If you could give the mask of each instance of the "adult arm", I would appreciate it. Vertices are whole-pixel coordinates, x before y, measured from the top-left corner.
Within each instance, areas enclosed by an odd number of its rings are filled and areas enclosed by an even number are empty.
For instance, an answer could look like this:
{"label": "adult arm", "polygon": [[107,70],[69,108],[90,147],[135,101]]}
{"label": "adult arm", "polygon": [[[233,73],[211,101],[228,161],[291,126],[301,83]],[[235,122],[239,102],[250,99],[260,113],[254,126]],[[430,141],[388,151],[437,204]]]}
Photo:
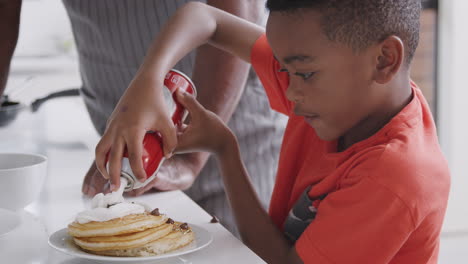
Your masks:
{"label": "adult arm", "polygon": [[11,59],[15,49],[17,43],[19,31],[20,15],[22,0],[0,0],[0,95],[2,95],[6,86],[9,70]]}

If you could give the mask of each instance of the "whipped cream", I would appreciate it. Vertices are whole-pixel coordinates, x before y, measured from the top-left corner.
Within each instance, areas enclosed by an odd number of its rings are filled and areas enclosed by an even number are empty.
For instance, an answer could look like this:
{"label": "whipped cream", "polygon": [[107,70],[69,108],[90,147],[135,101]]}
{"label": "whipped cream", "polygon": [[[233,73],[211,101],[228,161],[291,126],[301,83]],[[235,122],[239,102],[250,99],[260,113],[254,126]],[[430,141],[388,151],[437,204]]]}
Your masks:
{"label": "whipped cream", "polygon": [[123,197],[123,193],[124,189],[127,184],[127,179],[121,178],[120,188],[116,191],[105,195],[102,193],[97,194],[93,198],[91,202],[91,209],[78,213],[75,219],[75,221],[81,224],[87,223],[93,221],[102,222],[117,218],[120,218],[128,215],[135,214],[140,214],[146,211],[150,212],[151,208],[147,205],[142,203],[135,203],[125,202]]}

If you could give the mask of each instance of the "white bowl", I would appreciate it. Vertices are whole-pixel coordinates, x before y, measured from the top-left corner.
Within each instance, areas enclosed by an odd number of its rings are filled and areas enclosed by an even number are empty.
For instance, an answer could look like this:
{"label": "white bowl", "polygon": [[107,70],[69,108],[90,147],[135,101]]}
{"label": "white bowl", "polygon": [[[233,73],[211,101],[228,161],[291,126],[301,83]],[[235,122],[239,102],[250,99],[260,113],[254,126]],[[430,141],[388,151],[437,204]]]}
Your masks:
{"label": "white bowl", "polygon": [[41,190],[47,171],[47,158],[44,156],[35,154],[17,153],[0,153],[0,208],[3,208],[16,211],[23,208],[34,201],[38,196]]}

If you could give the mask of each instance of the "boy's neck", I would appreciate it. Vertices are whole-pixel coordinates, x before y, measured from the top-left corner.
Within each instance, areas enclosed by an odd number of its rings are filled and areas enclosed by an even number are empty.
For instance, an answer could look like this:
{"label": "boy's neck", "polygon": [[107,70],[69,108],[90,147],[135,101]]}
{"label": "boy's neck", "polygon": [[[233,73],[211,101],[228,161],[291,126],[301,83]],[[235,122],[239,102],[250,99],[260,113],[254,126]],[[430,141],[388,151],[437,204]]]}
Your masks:
{"label": "boy's neck", "polygon": [[382,96],[382,100],[375,111],[352,128],[344,135],[338,139],[338,144],[337,151],[340,152],[345,150],[354,144],[370,137],[379,131],[383,127],[407,105],[412,100],[412,91],[410,81],[409,73],[400,73],[391,81],[378,89],[386,90],[386,94]]}

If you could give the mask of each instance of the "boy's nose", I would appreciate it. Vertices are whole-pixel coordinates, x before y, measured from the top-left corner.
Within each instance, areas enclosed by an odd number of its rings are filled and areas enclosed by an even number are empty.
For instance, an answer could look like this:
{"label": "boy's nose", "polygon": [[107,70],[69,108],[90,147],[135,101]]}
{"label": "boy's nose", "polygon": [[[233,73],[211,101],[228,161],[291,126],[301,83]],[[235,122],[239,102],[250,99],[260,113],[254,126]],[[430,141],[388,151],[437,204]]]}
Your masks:
{"label": "boy's nose", "polygon": [[303,94],[301,90],[297,84],[296,86],[292,80],[291,79],[287,90],[286,91],[286,95],[287,99],[295,103],[301,102],[303,97]]}

